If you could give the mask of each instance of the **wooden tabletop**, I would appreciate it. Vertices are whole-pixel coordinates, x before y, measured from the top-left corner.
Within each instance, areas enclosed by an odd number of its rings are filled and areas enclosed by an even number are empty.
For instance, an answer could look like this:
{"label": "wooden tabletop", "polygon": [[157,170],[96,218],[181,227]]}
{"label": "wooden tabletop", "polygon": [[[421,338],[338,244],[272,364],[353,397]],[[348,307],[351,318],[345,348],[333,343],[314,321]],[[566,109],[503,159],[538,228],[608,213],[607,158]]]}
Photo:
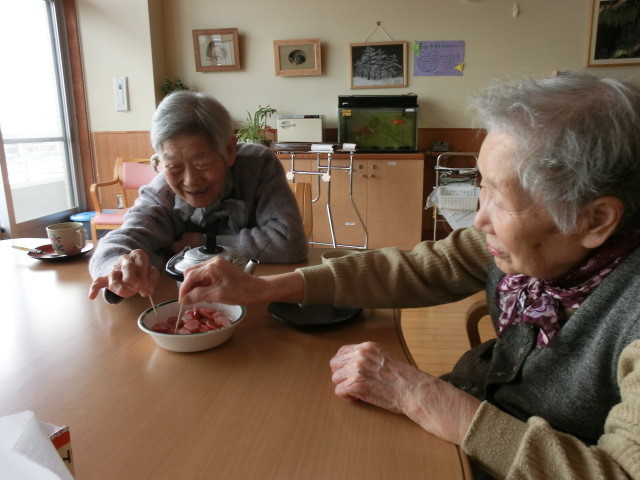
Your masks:
{"label": "wooden tabletop", "polygon": [[[12,244],[34,247],[47,243],[45,239],[0,240],[0,287],[2,294],[0,349],[0,416],[32,409],[41,421],[70,426],[76,479],[405,479],[422,478],[451,480],[469,478],[465,459],[457,447],[428,434],[408,418],[361,402],[342,399],[335,395],[328,362],[341,345],[375,340],[399,357],[411,360],[405,350],[395,310],[365,310],[352,320],[332,327],[295,327],[270,317],[266,305],[249,307],[247,317],[228,342],[210,351],[184,354],[163,350],[136,326],[137,317],[150,306],[148,298],[134,297],[118,305],[108,305],[101,297],[94,301],[86,299],[90,280],[87,270],[88,254],[64,261],[36,260],[23,251],[12,249]],[[157,303],[178,297],[176,283],[164,275],[153,299]],[[256,275],[292,270],[294,265],[259,265]],[[310,263],[318,262],[320,250],[312,248]]]}

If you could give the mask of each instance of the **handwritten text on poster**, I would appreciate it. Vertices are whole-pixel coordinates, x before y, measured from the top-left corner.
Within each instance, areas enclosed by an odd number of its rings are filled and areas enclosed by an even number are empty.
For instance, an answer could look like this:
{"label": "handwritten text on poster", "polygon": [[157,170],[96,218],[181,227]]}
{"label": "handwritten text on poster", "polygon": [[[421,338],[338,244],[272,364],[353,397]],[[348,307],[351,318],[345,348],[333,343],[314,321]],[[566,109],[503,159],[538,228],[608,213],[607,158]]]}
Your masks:
{"label": "handwritten text on poster", "polygon": [[415,41],[414,46],[414,76],[463,76],[464,54],[465,41]]}

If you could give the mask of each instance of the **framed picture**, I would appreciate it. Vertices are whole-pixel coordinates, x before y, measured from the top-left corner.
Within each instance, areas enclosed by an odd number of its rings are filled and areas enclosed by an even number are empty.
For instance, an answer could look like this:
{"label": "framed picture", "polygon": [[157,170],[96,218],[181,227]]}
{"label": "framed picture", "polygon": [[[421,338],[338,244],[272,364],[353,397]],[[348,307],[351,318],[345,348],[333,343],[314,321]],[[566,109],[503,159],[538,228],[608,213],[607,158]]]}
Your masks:
{"label": "framed picture", "polygon": [[593,0],[590,31],[589,48],[587,66],[607,66],[640,65],[640,44],[638,40],[640,36],[640,0]]}
{"label": "framed picture", "polygon": [[350,43],[351,89],[393,87],[407,87],[407,42],[401,41],[392,41],[376,43]]}
{"label": "framed picture", "polygon": [[196,65],[196,71],[203,72],[228,71],[240,70],[238,34],[237,28],[222,29],[193,30],[193,37]]}
{"label": "framed picture", "polygon": [[274,40],[275,72],[277,76],[288,76],[319,75],[322,73],[320,39],[303,39],[301,40]]}

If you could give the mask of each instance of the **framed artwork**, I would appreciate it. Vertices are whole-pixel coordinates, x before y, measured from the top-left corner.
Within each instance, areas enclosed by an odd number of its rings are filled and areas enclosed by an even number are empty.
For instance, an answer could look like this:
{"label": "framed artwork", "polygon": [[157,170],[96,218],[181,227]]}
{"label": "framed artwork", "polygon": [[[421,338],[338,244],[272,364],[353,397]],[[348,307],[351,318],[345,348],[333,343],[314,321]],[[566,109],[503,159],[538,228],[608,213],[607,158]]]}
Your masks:
{"label": "framed artwork", "polygon": [[238,34],[237,28],[222,29],[193,30],[193,37],[196,65],[196,71],[203,72],[228,71],[240,70]]}
{"label": "framed artwork", "polygon": [[392,87],[407,87],[407,42],[401,41],[389,41],[391,42],[367,43],[350,43],[351,85],[352,89]]}
{"label": "framed artwork", "polygon": [[274,40],[275,75],[280,76],[288,76],[319,75],[322,73],[320,39],[302,39],[300,40]]}
{"label": "framed artwork", "polygon": [[640,44],[638,40],[640,36],[640,0],[593,0],[590,30],[589,48],[587,66],[609,66],[640,65]]}

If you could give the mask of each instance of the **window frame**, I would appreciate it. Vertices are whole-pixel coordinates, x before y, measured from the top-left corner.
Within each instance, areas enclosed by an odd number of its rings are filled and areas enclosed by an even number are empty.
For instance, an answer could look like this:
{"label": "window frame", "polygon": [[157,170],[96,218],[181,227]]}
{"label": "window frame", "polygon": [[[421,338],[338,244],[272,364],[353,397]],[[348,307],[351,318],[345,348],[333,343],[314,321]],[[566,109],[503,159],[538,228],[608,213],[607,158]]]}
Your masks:
{"label": "window frame", "polygon": [[[62,114],[62,137],[48,138],[0,139],[0,161],[4,181],[0,193],[0,221],[3,229],[9,231],[1,235],[10,237],[25,236],[42,236],[43,226],[60,221],[65,221],[74,213],[87,209],[88,189],[94,178],[92,165],[91,144],[88,123],[76,9],[75,0],[42,0],[45,4],[54,59],[54,67],[56,76],[58,103]],[[4,152],[4,144],[43,142],[62,141],[68,165],[67,177],[70,187],[73,207],[48,215],[18,223],[16,223]]]}

